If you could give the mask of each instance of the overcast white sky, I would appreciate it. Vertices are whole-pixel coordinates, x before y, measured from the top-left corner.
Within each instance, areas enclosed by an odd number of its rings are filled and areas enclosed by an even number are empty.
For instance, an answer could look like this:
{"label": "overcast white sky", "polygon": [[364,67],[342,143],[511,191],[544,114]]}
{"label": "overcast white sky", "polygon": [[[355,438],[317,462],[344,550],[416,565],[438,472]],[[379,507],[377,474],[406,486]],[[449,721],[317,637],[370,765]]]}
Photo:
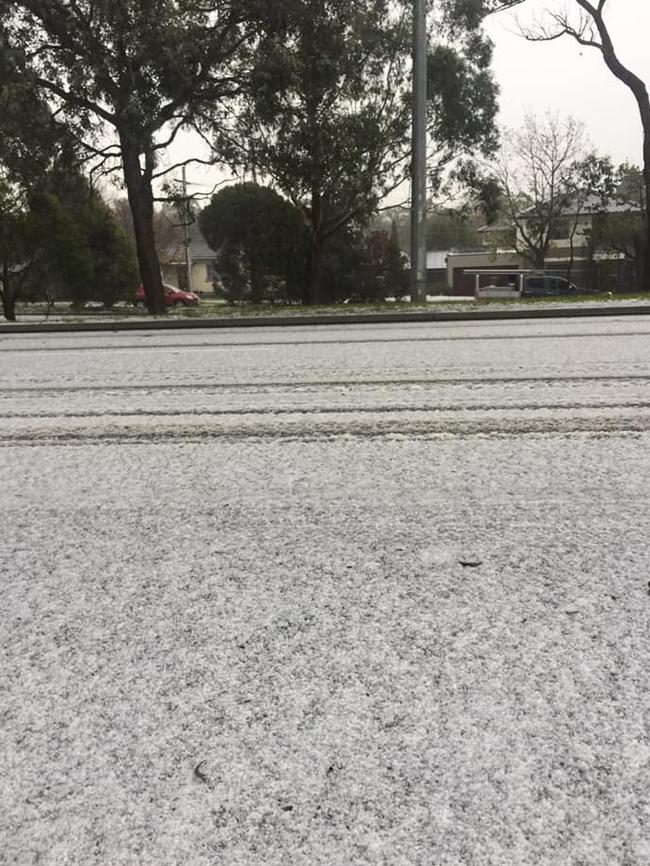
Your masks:
{"label": "overcast white sky", "polygon": [[[569,37],[550,43],[529,43],[517,35],[517,18],[523,23],[531,23],[547,9],[578,8],[573,0],[529,0],[515,13],[503,13],[490,18],[486,26],[495,44],[494,72],[500,87],[500,125],[516,126],[528,111],[538,114],[556,110],[561,116],[571,115],[584,122],[592,145],[598,152],[611,154],[615,162],[630,161],[639,165],[642,157],[642,132],[636,103],[626,87],[614,79],[597,50],[581,47]],[[650,85],[650,0],[608,0],[608,22],[621,60]],[[189,166],[188,179],[192,182],[191,191],[208,191],[212,183],[227,176],[217,172]],[[188,150],[196,152],[197,140],[181,139],[168,157],[173,162],[189,156]],[[405,197],[400,191],[394,201]]]}
{"label": "overcast white sky", "polygon": [[[582,47],[569,37],[550,43],[529,43],[517,35],[517,17],[527,24],[542,15],[544,9],[559,10],[578,6],[573,0],[529,0],[515,13],[503,13],[490,19],[486,27],[495,42],[494,70],[501,89],[501,122],[514,127],[529,109],[539,115],[547,110],[558,111],[562,115],[572,115],[585,123],[592,144],[598,151],[610,153],[615,160],[640,163],[642,154],[642,132],[636,103],[626,87],[614,79],[597,50]],[[650,86],[650,0],[608,0],[607,20],[621,60]]]}

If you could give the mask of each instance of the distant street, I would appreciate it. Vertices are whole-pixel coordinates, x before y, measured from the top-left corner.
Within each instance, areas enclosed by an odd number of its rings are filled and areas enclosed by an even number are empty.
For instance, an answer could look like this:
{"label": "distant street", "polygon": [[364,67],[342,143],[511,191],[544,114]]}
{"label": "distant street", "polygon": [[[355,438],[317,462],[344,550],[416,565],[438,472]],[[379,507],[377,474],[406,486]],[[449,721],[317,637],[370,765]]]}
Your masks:
{"label": "distant street", "polygon": [[0,708],[4,770],[0,788],[0,862],[20,866],[179,866],[474,866],[643,865],[650,862],[650,694],[647,683],[650,667],[650,316],[610,319],[0,336],[0,571],[2,586]]}

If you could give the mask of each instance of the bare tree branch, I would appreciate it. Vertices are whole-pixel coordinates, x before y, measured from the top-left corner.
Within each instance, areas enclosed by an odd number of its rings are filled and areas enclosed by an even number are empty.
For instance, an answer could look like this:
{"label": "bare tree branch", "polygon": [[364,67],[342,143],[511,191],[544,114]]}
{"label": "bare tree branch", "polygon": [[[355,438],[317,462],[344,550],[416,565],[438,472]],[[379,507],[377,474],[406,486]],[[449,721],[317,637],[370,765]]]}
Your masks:
{"label": "bare tree branch", "polygon": [[191,164],[198,164],[202,165],[213,166],[216,164],[214,159],[205,159],[194,157],[182,161],[175,164],[158,172],[154,172],[151,176],[153,180],[163,177],[178,169]]}
{"label": "bare tree branch", "polygon": [[614,77],[626,86],[634,97],[637,104],[643,130],[643,149],[646,233],[645,242],[646,247],[644,283],[646,290],[650,291],[650,98],[646,83],[619,59],[605,16],[607,0],[598,0],[597,5],[589,0],[573,0],[573,8],[578,14],[577,22],[571,17],[569,10],[562,13],[547,14],[547,20],[551,23],[537,22],[532,27],[520,28],[521,35],[530,41],[551,41],[566,35],[574,39],[579,45],[596,49],[601,53],[605,64]]}
{"label": "bare tree branch", "polygon": [[36,79],[36,83],[45,90],[59,97],[66,103],[90,111],[110,124],[114,124],[116,120],[116,115],[97,103],[85,98],[67,91],[62,87],[54,82],[40,77]]}

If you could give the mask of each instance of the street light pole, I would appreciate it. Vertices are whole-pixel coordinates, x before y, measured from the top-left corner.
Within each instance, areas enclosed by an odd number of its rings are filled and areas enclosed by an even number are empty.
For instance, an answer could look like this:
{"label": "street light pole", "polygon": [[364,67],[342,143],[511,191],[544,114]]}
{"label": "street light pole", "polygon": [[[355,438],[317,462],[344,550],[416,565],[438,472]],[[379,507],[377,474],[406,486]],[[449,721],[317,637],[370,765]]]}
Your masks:
{"label": "street light pole", "polygon": [[411,270],[410,290],[412,303],[425,301],[426,291],[426,126],[427,104],[426,79],[427,73],[426,0],[414,0],[413,15],[413,65],[412,148],[411,177]]}

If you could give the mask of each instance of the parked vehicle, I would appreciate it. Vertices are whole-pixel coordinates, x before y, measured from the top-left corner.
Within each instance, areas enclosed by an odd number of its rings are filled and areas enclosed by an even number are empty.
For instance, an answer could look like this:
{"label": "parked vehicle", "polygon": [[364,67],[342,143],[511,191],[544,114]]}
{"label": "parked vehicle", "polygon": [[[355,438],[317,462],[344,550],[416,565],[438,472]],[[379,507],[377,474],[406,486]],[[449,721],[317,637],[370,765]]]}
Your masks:
{"label": "parked vehicle", "polygon": [[579,294],[583,291],[574,284],[563,278],[554,276],[542,275],[536,276],[527,276],[524,281],[523,297],[540,297]]}
{"label": "parked vehicle", "polygon": [[[199,303],[199,298],[197,294],[183,290],[177,288],[168,284],[163,284],[166,306],[197,306]],[[134,302],[136,307],[145,307],[145,294],[143,285],[141,284],[136,291]]]}
{"label": "parked vehicle", "polygon": [[[592,294],[591,291],[579,287],[564,278],[543,273],[530,273],[522,270],[500,271],[490,269],[464,270],[465,275],[473,276],[475,280],[475,286],[474,297],[478,299],[509,299],[566,296],[586,294]],[[481,277],[485,278],[489,277],[496,281],[487,285],[480,285]]]}

